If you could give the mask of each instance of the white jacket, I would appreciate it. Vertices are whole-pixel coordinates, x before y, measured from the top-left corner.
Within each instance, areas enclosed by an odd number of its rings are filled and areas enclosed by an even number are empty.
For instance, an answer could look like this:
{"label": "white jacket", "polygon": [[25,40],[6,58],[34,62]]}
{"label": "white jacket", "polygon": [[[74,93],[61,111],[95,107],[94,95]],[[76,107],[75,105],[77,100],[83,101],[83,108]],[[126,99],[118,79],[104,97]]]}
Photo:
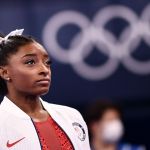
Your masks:
{"label": "white jacket", "polygon": [[[41,150],[41,147],[39,139],[33,122],[31,118],[24,112],[6,97],[5,96],[0,106],[0,150]],[[84,121],[82,117],[78,111],[72,108],[65,106],[50,104],[42,100],[41,101],[41,102],[43,106],[48,112],[51,116],[68,136],[73,145],[75,150],[90,150],[88,134],[86,123]]]}

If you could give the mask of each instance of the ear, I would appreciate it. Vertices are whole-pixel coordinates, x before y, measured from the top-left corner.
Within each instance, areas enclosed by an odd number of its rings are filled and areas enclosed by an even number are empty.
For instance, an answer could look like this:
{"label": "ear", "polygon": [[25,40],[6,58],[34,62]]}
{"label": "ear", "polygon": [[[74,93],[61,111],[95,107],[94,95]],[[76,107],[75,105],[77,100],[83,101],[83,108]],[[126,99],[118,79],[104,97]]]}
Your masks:
{"label": "ear", "polygon": [[5,80],[8,81],[10,79],[9,76],[8,71],[6,66],[0,66],[0,77]]}

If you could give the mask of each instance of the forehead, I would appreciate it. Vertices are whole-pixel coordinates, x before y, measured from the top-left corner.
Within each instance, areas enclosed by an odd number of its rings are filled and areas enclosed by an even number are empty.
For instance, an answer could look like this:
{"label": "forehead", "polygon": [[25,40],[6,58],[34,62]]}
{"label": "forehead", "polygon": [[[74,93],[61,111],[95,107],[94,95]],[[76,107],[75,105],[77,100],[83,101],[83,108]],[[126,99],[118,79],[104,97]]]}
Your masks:
{"label": "forehead", "polygon": [[120,118],[120,115],[118,111],[114,109],[109,109],[105,111],[103,115],[102,120],[110,120]]}
{"label": "forehead", "polygon": [[34,42],[20,47],[19,48],[18,52],[14,55],[19,56],[23,56],[27,54],[33,54],[31,53],[38,55],[48,55],[47,51],[45,50],[43,46],[36,42]]}

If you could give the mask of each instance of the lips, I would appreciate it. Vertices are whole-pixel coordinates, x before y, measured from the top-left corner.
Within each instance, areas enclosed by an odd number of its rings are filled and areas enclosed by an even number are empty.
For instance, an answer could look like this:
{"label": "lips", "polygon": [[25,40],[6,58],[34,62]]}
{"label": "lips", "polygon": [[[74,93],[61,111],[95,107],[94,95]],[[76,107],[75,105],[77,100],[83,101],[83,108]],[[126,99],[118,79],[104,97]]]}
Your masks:
{"label": "lips", "polygon": [[46,78],[42,79],[41,79],[36,82],[46,81],[50,82],[50,79]]}
{"label": "lips", "polygon": [[46,78],[44,79],[37,80],[38,85],[39,84],[48,85],[50,83],[50,79]]}

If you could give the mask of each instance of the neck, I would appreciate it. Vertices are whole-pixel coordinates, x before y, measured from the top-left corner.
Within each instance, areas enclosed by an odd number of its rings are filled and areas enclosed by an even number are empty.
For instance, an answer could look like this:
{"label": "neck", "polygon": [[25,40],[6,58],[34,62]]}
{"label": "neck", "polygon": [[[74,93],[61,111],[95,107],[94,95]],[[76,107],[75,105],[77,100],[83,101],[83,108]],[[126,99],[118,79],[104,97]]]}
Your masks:
{"label": "neck", "polygon": [[108,144],[101,141],[99,139],[93,138],[91,144],[93,146],[94,150],[117,150],[117,148],[116,144]]}
{"label": "neck", "polygon": [[26,113],[28,114],[32,114],[33,113],[41,110],[42,109],[43,109],[39,99],[39,96],[36,96],[24,94],[16,94],[16,93],[14,94],[8,93],[6,96],[16,105],[22,110]]}
{"label": "neck", "polygon": [[29,116],[34,120],[32,121],[36,121],[39,122],[47,120],[48,115],[49,116],[48,112],[44,109],[41,103],[38,95],[29,94],[25,93],[18,91],[20,92],[13,91],[15,90],[10,90],[8,89],[9,92],[8,93],[6,96],[17,106]]}

